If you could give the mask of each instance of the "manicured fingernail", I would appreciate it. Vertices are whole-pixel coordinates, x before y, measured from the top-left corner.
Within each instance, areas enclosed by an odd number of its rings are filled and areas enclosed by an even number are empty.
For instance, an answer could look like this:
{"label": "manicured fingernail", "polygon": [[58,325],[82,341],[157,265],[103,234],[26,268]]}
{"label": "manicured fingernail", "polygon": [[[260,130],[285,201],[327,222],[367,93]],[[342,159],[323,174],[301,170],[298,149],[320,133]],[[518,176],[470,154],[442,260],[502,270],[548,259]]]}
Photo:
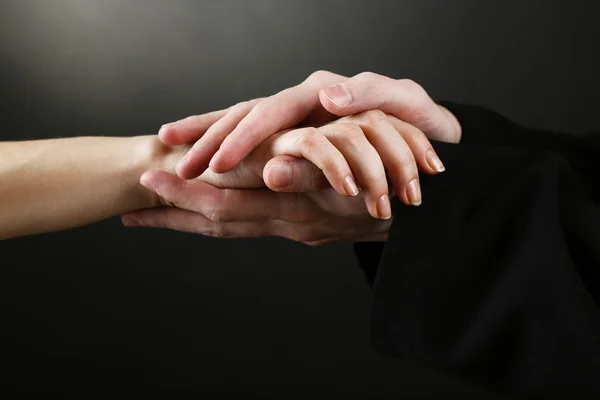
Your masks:
{"label": "manicured fingernail", "polygon": [[269,168],[268,175],[271,186],[275,188],[279,188],[283,189],[291,185],[292,181],[292,171],[291,162],[287,161],[278,161],[271,164]]}
{"label": "manicured fingernail", "polygon": [[389,196],[387,194],[383,194],[378,200],[377,204],[377,208],[378,214],[380,218],[386,220],[391,218],[391,208]]}
{"label": "manicured fingernail", "polygon": [[408,200],[413,206],[417,206],[421,205],[422,200],[421,197],[420,185],[419,184],[418,179],[414,179],[408,184],[407,191],[407,196]]}
{"label": "manicured fingernail", "polygon": [[432,149],[429,149],[426,153],[426,158],[431,168],[438,172],[443,172],[445,171],[445,167],[442,162],[437,155]]}
{"label": "manicured fingernail", "polygon": [[357,186],[353,178],[349,175],[344,179],[344,188],[346,192],[349,196],[354,196],[358,195],[359,191]]}
{"label": "manicured fingernail", "polygon": [[329,100],[337,106],[342,107],[349,105],[352,101],[352,97],[350,92],[346,88],[343,84],[337,84],[323,89],[323,91],[328,100]]}

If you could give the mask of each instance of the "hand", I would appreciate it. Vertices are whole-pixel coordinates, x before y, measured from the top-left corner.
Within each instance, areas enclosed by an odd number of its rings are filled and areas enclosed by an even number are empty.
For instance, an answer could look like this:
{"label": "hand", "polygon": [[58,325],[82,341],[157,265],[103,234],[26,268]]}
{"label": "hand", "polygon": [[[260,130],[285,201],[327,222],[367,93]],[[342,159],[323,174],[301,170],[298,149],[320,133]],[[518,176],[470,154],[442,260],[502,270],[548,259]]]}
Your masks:
{"label": "hand", "polygon": [[[210,163],[210,168],[217,172],[226,172],[234,167],[265,139],[280,130],[293,127],[300,123],[311,125],[328,122],[339,116],[355,114],[373,109],[378,109],[418,128],[430,139],[456,143],[460,142],[461,128],[455,117],[446,109],[436,104],[418,84],[409,80],[397,80],[371,73],[363,73],[349,79],[326,71],[317,71],[300,84],[265,99],[258,99],[238,104],[229,109],[193,117],[171,124],[164,125],[158,135],[165,144],[176,145],[199,140],[177,166],[177,172],[180,177],[190,179],[202,173]],[[429,172],[434,173],[438,168],[433,159],[421,159],[422,163],[431,167]],[[431,153],[425,152],[425,157]]]}
{"label": "hand", "polygon": [[[331,188],[303,193],[279,193],[266,188],[258,189],[228,189],[218,188],[199,180],[186,181],[163,171],[152,171],[146,173],[142,179],[142,184],[157,194],[165,206],[132,212],[121,216],[124,226],[133,227],[138,226],[164,228],[222,238],[245,238],[278,236],[311,245],[318,245],[338,241],[386,241],[392,220],[373,219],[365,209],[362,194],[354,197],[340,196]],[[281,169],[265,172],[274,182],[287,175]],[[296,181],[287,186],[292,190],[305,190],[307,182]],[[317,180],[308,183],[317,184]]]}
{"label": "hand", "polygon": [[[282,236],[307,243],[318,244],[339,240],[385,240],[390,225],[382,223],[391,217],[383,163],[390,161],[390,175],[401,180],[411,179],[411,172],[404,169],[404,164],[394,163],[401,148],[389,143],[381,158],[365,136],[365,132],[373,132],[375,146],[383,144],[391,138],[401,138],[396,129],[407,131],[410,127],[394,118],[389,118],[377,111],[370,111],[361,115],[341,119],[335,123],[315,128],[302,128],[273,135],[237,167],[226,174],[216,174],[209,170],[197,180],[186,181],[164,172],[155,171],[144,174],[141,180],[144,186],[156,193],[160,204],[178,208],[150,209],[124,215],[123,222],[128,226],[142,226],[163,227],[221,237]],[[386,195],[374,196],[370,202],[360,194],[349,198],[341,196],[332,188],[314,191],[325,183],[319,165],[330,181],[342,187],[348,172],[347,163],[336,169],[336,155],[348,159],[362,182],[383,183]],[[243,183],[248,187],[260,186],[258,170],[262,170],[263,179],[271,189],[304,193],[277,193],[266,189],[252,190],[219,188],[206,183],[239,186]],[[309,160],[302,160],[280,154],[306,156]],[[377,137],[377,129],[388,136]],[[368,212],[361,205],[364,200],[367,204]],[[410,157],[413,153],[409,150],[405,150]],[[401,197],[412,196],[408,192]],[[375,221],[370,215],[381,219]],[[369,186],[366,194],[371,195]]]}
{"label": "hand", "polygon": [[[337,192],[345,196],[354,196],[358,194],[358,186],[364,189],[367,208],[372,217],[386,219],[391,216],[391,210],[386,169],[397,195],[406,205],[420,205],[422,198],[420,189],[417,165],[421,163],[421,169],[431,174],[431,168],[422,161],[427,159],[426,152],[433,150],[421,131],[406,123],[377,110],[372,110],[354,116],[344,117],[333,123],[323,125],[317,128],[301,128],[274,134],[264,142],[239,165],[243,168],[235,168],[230,172],[220,176],[221,180],[233,175],[239,181],[235,185],[229,177],[228,183],[230,188],[249,187],[259,186],[257,168],[245,168],[245,165],[254,166],[257,158],[263,162],[275,157],[290,155],[303,158],[311,162],[319,168]],[[240,178],[240,171],[253,171],[256,175]],[[201,176],[206,183],[208,176],[214,176],[210,169]],[[435,159],[439,172],[444,168],[440,160]],[[269,186],[269,180],[265,176],[265,183],[274,190],[286,190]]]}

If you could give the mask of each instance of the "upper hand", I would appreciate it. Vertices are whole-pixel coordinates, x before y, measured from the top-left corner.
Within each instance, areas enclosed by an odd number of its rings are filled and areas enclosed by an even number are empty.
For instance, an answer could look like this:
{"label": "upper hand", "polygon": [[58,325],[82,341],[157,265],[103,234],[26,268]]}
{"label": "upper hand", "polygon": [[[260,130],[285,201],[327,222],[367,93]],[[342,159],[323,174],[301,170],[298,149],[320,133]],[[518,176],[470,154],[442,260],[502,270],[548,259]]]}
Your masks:
{"label": "upper hand", "polygon": [[350,78],[324,71],[317,71],[300,84],[270,97],[237,104],[229,109],[187,118],[178,122],[164,125],[159,132],[160,139],[166,144],[177,145],[198,140],[177,167],[178,176],[188,180],[199,175],[209,166],[214,172],[225,172],[231,170],[268,137],[283,129],[291,128],[300,123],[310,125],[328,122],[340,116],[356,114],[369,110],[378,109],[420,129],[428,139],[456,143],[460,141],[461,127],[457,120],[449,111],[435,103],[421,86],[410,80],[397,80],[371,73],[362,73]]}

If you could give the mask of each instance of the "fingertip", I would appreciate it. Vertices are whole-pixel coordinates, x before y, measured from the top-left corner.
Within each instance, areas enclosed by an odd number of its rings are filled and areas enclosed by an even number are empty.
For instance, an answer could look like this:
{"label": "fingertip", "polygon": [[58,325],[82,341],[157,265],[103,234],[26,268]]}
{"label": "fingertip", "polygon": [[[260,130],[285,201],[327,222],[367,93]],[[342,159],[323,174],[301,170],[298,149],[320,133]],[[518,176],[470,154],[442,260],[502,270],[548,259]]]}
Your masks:
{"label": "fingertip", "polygon": [[218,173],[225,173],[229,171],[235,167],[240,161],[236,162],[236,159],[231,157],[223,157],[223,151],[219,150],[211,159],[208,166],[213,172]]}
{"label": "fingertip", "polygon": [[323,107],[329,112],[337,116],[345,116],[348,112],[344,112],[346,107],[341,107],[331,100],[326,93],[324,88],[319,91],[319,99]]}
{"label": "fingertip", "polygon": [[411,180],[407,186],[406,193],[406,198],[408,201],[408,205],[416,206],[420,206],[422,202],[422,196],[421,192],[420,185],[418,178],[414,178],[416,179]]}
{"label": "fingertip", "polygon": [[140,178],[140,184],[148,189],[152,190],[153,192],[155,189],[156,185],[153,178],[155,175],[155,171],[145,171]]}
{"label": "fingertip", "polygon": [[292,165],[290,160],[270,160],[265,167],[263,171],[263,178],[266,185],[269,189],[276,191],[283,191],[292,184]]}
{"label": "fingertip", "polygon": [[169,123],[161,126],[158,132],[158,136],[160,141],[165,144],[171,146],[175,145],[184,144],[177,141],[176,129],[173,123]]}
{"label": "fingertip", "polygon": [[125,214],[127,215],[121,215],[121,220],[122,224],[126,227],[135,227],[140,226],[140,225],[139,221],[134,218],[133,216]]}
{"label": "fingertip", "polygon": [[377,207],[378,215],[379,219],[386,220],[390,219],[392,215],[391,204],[389,196],[386,192],[378,198],[377,203]]}
{"label": "fingertip", "polygon": [[379,219],[377,207],[377,202],[372,200],[367,197],[365,197],[365,202],[368,211],[371,216],[376,219]]}
{"label": "fingertip", "polygon": [[198,158],[198,155],[194,155],[191,150],[175,165],[175,171],[178,177],[182,179],[187,180],[194,179],[202,174],[206,169],[206,165],[203,160]]}
{"label": "fingertip", "polygon": [[426,163],[435,174],[440,173],[445,171],[445,167],[444,165],[437,154],[436,154],[434,150],[430,149],[428,149],[425,156],[426,162]]}

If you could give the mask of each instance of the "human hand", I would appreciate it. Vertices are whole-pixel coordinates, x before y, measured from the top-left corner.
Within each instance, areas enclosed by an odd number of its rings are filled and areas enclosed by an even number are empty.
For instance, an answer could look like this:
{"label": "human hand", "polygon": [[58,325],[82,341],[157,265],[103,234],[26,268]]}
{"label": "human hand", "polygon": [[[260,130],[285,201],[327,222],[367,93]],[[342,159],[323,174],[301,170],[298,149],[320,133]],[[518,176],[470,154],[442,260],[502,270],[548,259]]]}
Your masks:
{"label": "human hand", "polygon": [[[199,179],[186,181],[164,171],[149,171],[142,178],[142,185],[156,193],[162,206],[131,212],[122,216],[122,223],[128,227],[148,227],[163,228],[221,238],[249,238],[278,236],[311,245],[320,245],[333,242],[385,241],[393,219],[374,219],[366,210],[362,193],[354,197],[342,197],[331,188],[304,192],[276,192],[264,187],[259,189],[227,189],[214,186]],[[283,168],[265,169],[267,178],[274,182],[285,180],[288,174],[283,170],[297,167],[295,172],[309,172],[303,179],[296,179],[286,187],[291,190],[305,190],[321,186],[319,178],[312,179],[309,167],[315,167],[308,163],[296,163],[306,160],[294,160],[289,157]]]}
{"label": "human hand", "polygon": [[[337,155],[347,159],[362,181],[379,184],[387,185],[383,168],[384,160],[392,159],[390,174],[396,179],[410,179],[412,173],[402,168],[407,164],[395,163],[395,153],[400,147],[391,145],[381,159],[366,137],[365,132],[395,128],[398,123],[402,130],[409,128],[403,122],[374,110],[361,115],[344,118],[317,128],[302,128],[284,131],[272,136],[233,170],[221,175],[208,170],[197,180],[183,180],[164,171],[149,171],[142,176],[141,183],[157,195],[157,204],[164,207],[139,211],[122,216],[125,226],[160,227],[220,237],[241,237],[280,236],[311,244],[319,244],[335,241],[385,240],[390,224],[391,210],[381,210],[381,202],[370,202],[366,197],[378,200],[378,196],[372,196],[372,186],[356,196],[342,196],[329,186],[325,178],[343,188],[347,164],[342,163],[341,169],[335,168]],[[264,181],[270,189],[258,189]],[[395,130],[389,137],[401,137]],[[168,163],[171,167],[175,163],[172,158]],[[301,160],[293,155],[308,157]],[[363,178],[375,175],[375,179]],[[235,189],[244,187],[256,189]],[[374,161],[372,155],[378,156]]]}
{"label": "human hand", "polygon": [[[226,180],[225,185],[230,188],[255,187],[261,184],[257,179],[259,175],[256,160],[263,168],[270,158],[289,155],[306,159],[318,167],[336,191],[345,196],[354,196],[358,194],[358,185],[364,190],[367,209],[374,218],[388,219],[391,215],[388,182],[386,170],[398,198],[407,205],[418,205],[422,202],[416,160],[426,160],[425,153],[432,148],[420,130],[392,116],[387,116],[379,110],[372,110],[356,115],[342,118],[332,123],[320,126],[283,131],[273,135],[265,141],[237,167],[225,174],[216,174],[210,170],[204,172],[201,179],[207,182],[206,178],[218,176],[220,181]],[[274,190],[290,190],[275,187],[269,184],[269,178],[265,175],[265,183]],[[269,169],[277,163],[267,163]],[[248,171],[254,172],[254,176],[247,176]],[[211,183],[221,185],[212,178]]]}
{"label": "human hand", "polygon": [[[422,87],[410,80],[398,80],[371,73],[363,73],[350,78],[324,71],[317,71],[300,84],[270,97],[237,104],[229,109],[187,118],[178,122],[164,125],[159,132],[160,139],[166,144],[176,145],[198,140],[176,168],[179,177],[190,179],[202,173],[209,166],[215,172],[226,172],[233,168],[264,140],[281,129],[291,128],[301,123],[309,125],[326,123],[338,117],[356,114],[373,109],[378,109],[420,129],[428,139],[458,143],[461,135],[461,127],[457,120],[447,109],[434,103]],[[423,154],[424,158],[417,161],[424,172],[435,173],[440,169],[432,149]]]}

